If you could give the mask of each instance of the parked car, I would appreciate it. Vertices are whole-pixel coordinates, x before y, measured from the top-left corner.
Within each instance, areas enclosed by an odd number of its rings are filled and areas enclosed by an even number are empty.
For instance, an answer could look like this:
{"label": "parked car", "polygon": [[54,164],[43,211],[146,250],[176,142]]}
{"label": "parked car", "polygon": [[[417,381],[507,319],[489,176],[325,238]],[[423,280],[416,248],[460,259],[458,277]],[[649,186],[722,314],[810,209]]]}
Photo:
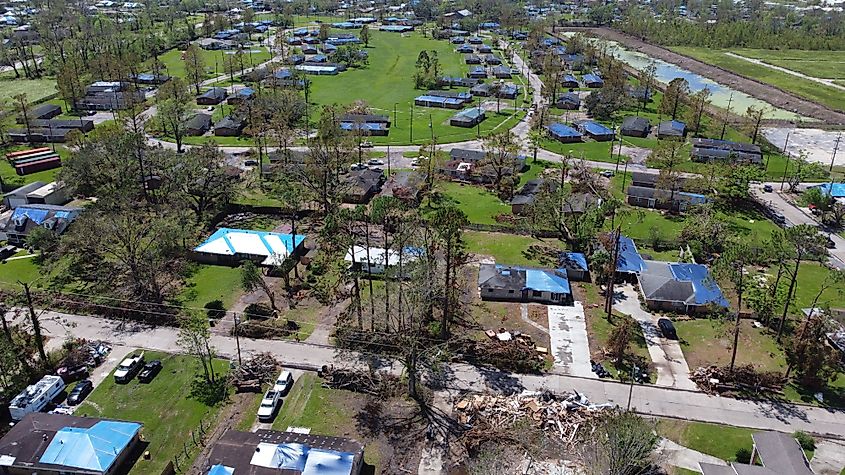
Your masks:
{"label": "parked car", "polygon": [[16,249],[15,246],[10,245],[6,245],[1,247],[0,248],[0,260],[4,260],[10,257],[16,253]]}
{"label": "parked car", "polygon": [[69,394],[67,398],[67,405],[76,405],[82,402],[93,389],[94,385],[93,385],[92,381],[85,379],[86,380],[79,381],[74,387]]}
{"label": "parked car", "polygon": [[827,249],[832,249],[836,248],[836,244],[835,243],[831,238],[829,235],[826,239],[826,243],[825,244]]}
{"label": "parked car", "polygon": [[420,166],[420,160],[418,159],[413,159],[410,164],[412,167],[416,167]]}
{"label": "parked car", "polygon": [[352,164],[350,167],[350,171],[357,171],[364,170],[368,168],[365,164],[359,163],[355,163],[357,164]]}
{"label": "parked car", "polygon": [[160,360],[152,360],[144,366],[138,376],[138,380],[143,383],[148,383],[152,381],[155,377],[161,370],[163,365]]}
{"label": "parked car", "polygon": [[291,372],[287,370],[283,370],[280,374],[275,383],[273,387],[273,391],[277,391],[283,396],[287,394],[292,386],[294,382],[293,376]]}
{"label": "parked car", "polygon": [[677,340],[678,338],[676,331],[672,321],[666,318],[660,318],[657,323],[660,330],[662,334],[665,338],[670,339]]}
{"label": "parked car", "polygon": [[145,362],[142,354],[134,354],[123,360],[115,371],[114,374],[115,383],[128,383],[142,368]]}
{"label": "parked car", "polygon": [[614,176],[614,172],[610,170],[605,170],[601,172],[600,171],[600,175],[607,178],[610,178]]}
{"label": "parked car", "polygon": [[763,186],[763,191],[766,192],[771,192],[773,191],[773,187],[771,185],[767,184]]}
{"label": "parked car", "polygon": [[252,159],[251,159],[244,160],[244,166],[258,166],[258,160]]}
{"label": "parked car", "polygon": [[262,422],[268,422],[272,420],[280,406],[281,400],[281,394],[277,391],[271,389],[265,393],[257,412],[258,419]]}
{"label": "parked car", "polygon": [[363,148],[369,148],[373,147],[373,143],[370,141],[364,141],[360,142],[360,147]]}
{"label": "parked car", "polygon": [[782,214],[774,212],[772,216],[772,221],[782,226],[786,224],[786,219]]}
{"label": "parked car", "polygon": [[367,165],[372,166],[382,166],[386,163],[385,162],[379,159],[370,159],[369,161],[368,159]]}
{"label": "parked car", "polygon": [[89,372],[88,367],[84,364],[77,364],[79,365],[67,366],[61,366],[56,370],[56,374],[61,377],[66,384],[84,379],[89,376]]}

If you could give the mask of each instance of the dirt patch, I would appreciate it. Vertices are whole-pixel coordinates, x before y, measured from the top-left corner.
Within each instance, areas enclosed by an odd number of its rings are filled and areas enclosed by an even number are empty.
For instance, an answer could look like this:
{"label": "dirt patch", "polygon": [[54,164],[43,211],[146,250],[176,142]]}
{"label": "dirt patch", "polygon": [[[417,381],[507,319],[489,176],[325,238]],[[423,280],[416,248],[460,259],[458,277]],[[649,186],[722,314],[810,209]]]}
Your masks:
{"label": "dirt patch", "polygon": [[815,118],[829,124],[845,124],[845,114],[787,92],[776,87],[694,59],[655,45],[650,44],[636,38],[611,29],[603,28],[567,28],[567,30],[581,31],[610,40],[619,42],[626,47],[679,66],[692,72],[706,77],[731,88],[767,102],[776,107],[794,112],[803,116]]}
{"label": "dirt patch", "polygon": [[[487,330],[499,331],[501,329],[512,332],[517,331],[530,336],[537,345],[548,348],[550,343],[549,335],[521,318],[521,304],[508,302],[493,302],[476,300],[473,304],[472,311],[475,322],[481,327],[477,331],[477,338],[485,338],[482,331]],[[531,307],[542,307],[543,327],[548,328],[545,306],[532,304],[529,308],[529,318],[539,324],[540,322],[539,311],[535,311],[538,320],[531,318],[532,312]]]}
{"label": "dirt patch", "polygon": [[535,304],[529,304],[528,309],[528,317],[530,320],[547,329],[549,328],[548,321],[548,314],[547,307],[543,305]]}

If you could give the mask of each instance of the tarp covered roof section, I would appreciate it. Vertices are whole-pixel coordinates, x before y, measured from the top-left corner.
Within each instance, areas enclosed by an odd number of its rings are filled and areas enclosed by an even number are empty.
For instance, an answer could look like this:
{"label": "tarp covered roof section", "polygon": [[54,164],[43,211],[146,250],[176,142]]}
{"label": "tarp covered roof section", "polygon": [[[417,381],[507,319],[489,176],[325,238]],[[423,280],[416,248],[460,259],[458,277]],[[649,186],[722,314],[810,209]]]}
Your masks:
{"label": "tarp covered roof section", "polygon": [[268,265],[278,265],[294,251],[305,240],[305,236],[275,233],[270,232],[224,228],[220,228],[201,244],[195,248],[195,252],[223,255],[242,255],[263,256],[267,257],[261,264]]}
{"label": "tarp covered roof section", "polygon": [[100,421],[89,428],[66,427],[58,431],[39,460],[40,463],[50,464],[106,472],[114,463],[120,454],[136,435],[142,424],[131,422],[109,421]]}

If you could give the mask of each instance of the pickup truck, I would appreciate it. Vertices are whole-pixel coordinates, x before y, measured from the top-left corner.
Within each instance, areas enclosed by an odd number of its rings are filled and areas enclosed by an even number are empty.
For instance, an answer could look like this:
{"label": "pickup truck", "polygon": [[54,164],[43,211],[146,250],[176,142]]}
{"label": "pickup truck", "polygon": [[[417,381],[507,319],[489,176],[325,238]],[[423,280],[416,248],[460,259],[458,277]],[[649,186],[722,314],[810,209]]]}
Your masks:
{"label": "pickup truck", "polygon": [[114,373],[114,378],[116,383],[127,383],[133,379],[135,375],[139,372],[145,363],[143,354],[133,354],[122,361]]}

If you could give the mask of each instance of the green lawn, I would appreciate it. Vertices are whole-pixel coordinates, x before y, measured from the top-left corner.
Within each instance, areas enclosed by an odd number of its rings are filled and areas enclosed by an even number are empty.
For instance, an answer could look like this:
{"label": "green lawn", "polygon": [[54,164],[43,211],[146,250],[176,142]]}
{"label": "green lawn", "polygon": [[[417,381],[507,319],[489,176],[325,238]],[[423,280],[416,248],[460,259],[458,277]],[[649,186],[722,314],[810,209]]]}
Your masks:
{"label": "green lawn", "polygon": [[[160,474],[167,463],[183,450],[183,443],[191,444],[191,431],[197,431],[202,419],[206,427],[216,422],[220,407],[211,406],[191,397],[192,383],[202,371],[194,357],[147,351],[144,358],[148,361],[159,358],[163,364],[163,370],[150,384],[141,384],[136,379],[125,385],[117,385],[111,377],[107,377],[77,410],[76,415],[111,418],[143,423],[142,436],[150,445],[145,449],[151,452],[151,460],[139,459],[129,474]],[[219,375],[224,375],[228,367],[228,361],[216,360],[215,365]]]}
{"label": "green lawn", "polygon": [[[845,96],[841,90],[812,81],[799,78],[794,75],[776,70],[766,66],[752,63],[742,59],[726,55],[724,50],[713,50],[701,47],[672,47],[671,49],[679,53],[722,68],[747,77],[769,84],[795,94],[806,99],[826,105],[834,109],[845,110]],[[817,52],[805,52],[807,58],[819,59]],[[742,55],[742,50],[737,52]]]}
{"label": "green lawn", "polygon": [[186,280],[186,285],[178,299],[184,307],[201,308],[210,301],[221,300],[226,308],[230,308],[236,301],[242,292],[240,283],[241,277],[240,269],[226,266],[204,265],[196,265],[196,269]]}
{"label": "green lawn", "polygon": [[532,246],[539,246],[563,249],[560,241],[553,239],[539,240],[529,236],[471,231],[465,231],[464,236],[468,252],[493,256],[497,263],[509,265],[530,265],[537,266],[544,265],[540,254],[529,250]]}
{"label": "green lawn", "polygon": [[674,420],[659,420],[658,425],[658,434],[681,445],[700,452],[717,457],[726,461],[736,461],[736,452],[741,449],[747,449],[750,453],[752,446],[752,440],[751,435],[755,430],[730,426]]}
{"label": "green lawn", "polygon": [[[578,143],[562,143],[556,140],[549,138],[544,138],[541,143],[541,148],[560,154],[569,155],[576,160],[582,158],[587,160],[613,163],[617,162],[618,142],[614,142],[613,158],[611,158],[610,146],[610,142],[597,142],[593,141]],[[621,170],[627,157],[623,155],[620,161],[620,168]]]}
{"label": "green lawn", "polygon": [[42,100],[47,97],[57,93],[55,79],[10,79],[5,77],[0,82],[0,100],[5,101],[10,101],[18,94],[26,94],[28,102],[37,102]]}
{"label": "green lawn", "polygon": [[[213,51],[200,49],[205,65],[206,73],[205,77],[210,78],[215,77],[215,71],[218,76],[225,74],[225,69],[223,65],[227,54],[232,54],[232,51]],[[183,51],[176,49],[172,49],[159,57],[166,69],[166,74],[177,77],[186,78],[186,73],[185,66],[182,56]],[[252,65],[257,65],[270,59],[270,54],[265,47],[256,47],[244,51],[244,61],[246,69]],[[248,51],[255,51],[251,53]]]}
{"label": "green lawn", "polygon": [[481,186],[476,186],[444,181],[437,184],[437,189],[444,197],[444,201],[455,205],[465,212],[471,223],[480,224],[499,225],[494,216],[502,214],[511,214],[511,209],[510,205],[502,202],[497,196]]}
{"label": "green lawn", "polygon": [[[18,259],[10,261],[0,262],[0,289],[14,291],[20,290],[20,286],[16,281],[31,282],[37,279],[41,274],[40,268],[36,262],[35,258],[28,258],[26,259]],[[18,253],[14,256],[23,256],[29,254],[26,250]]]}
{"label": "green lawn", "polygon": [[[691,370],[711,364],[726,365],[730,362],[732,347],[734,326],[732,322],[710,319],[691,320],[674,322],[685,357]],[[750,321],[744,320],[741,326],[737,357],[737,365],[751,364],[764,371],[783,371],[787,367],[782,349],[777,344],[773,335],[766,329],[753,327]]]}
{"label": "green lawn", "polygon": [[[826,268],[817,263],[811,262],[802,262],[799,269],[798,279],[796,287],[795,300],[795,304],[797,308],[805,308],[811,305],[823,282],[828,272]],[[829,288],[824,292],[819,300],[818,306],[828,306],[832,308],[840,308],[845,307],[845,297],[841,288]]]}

